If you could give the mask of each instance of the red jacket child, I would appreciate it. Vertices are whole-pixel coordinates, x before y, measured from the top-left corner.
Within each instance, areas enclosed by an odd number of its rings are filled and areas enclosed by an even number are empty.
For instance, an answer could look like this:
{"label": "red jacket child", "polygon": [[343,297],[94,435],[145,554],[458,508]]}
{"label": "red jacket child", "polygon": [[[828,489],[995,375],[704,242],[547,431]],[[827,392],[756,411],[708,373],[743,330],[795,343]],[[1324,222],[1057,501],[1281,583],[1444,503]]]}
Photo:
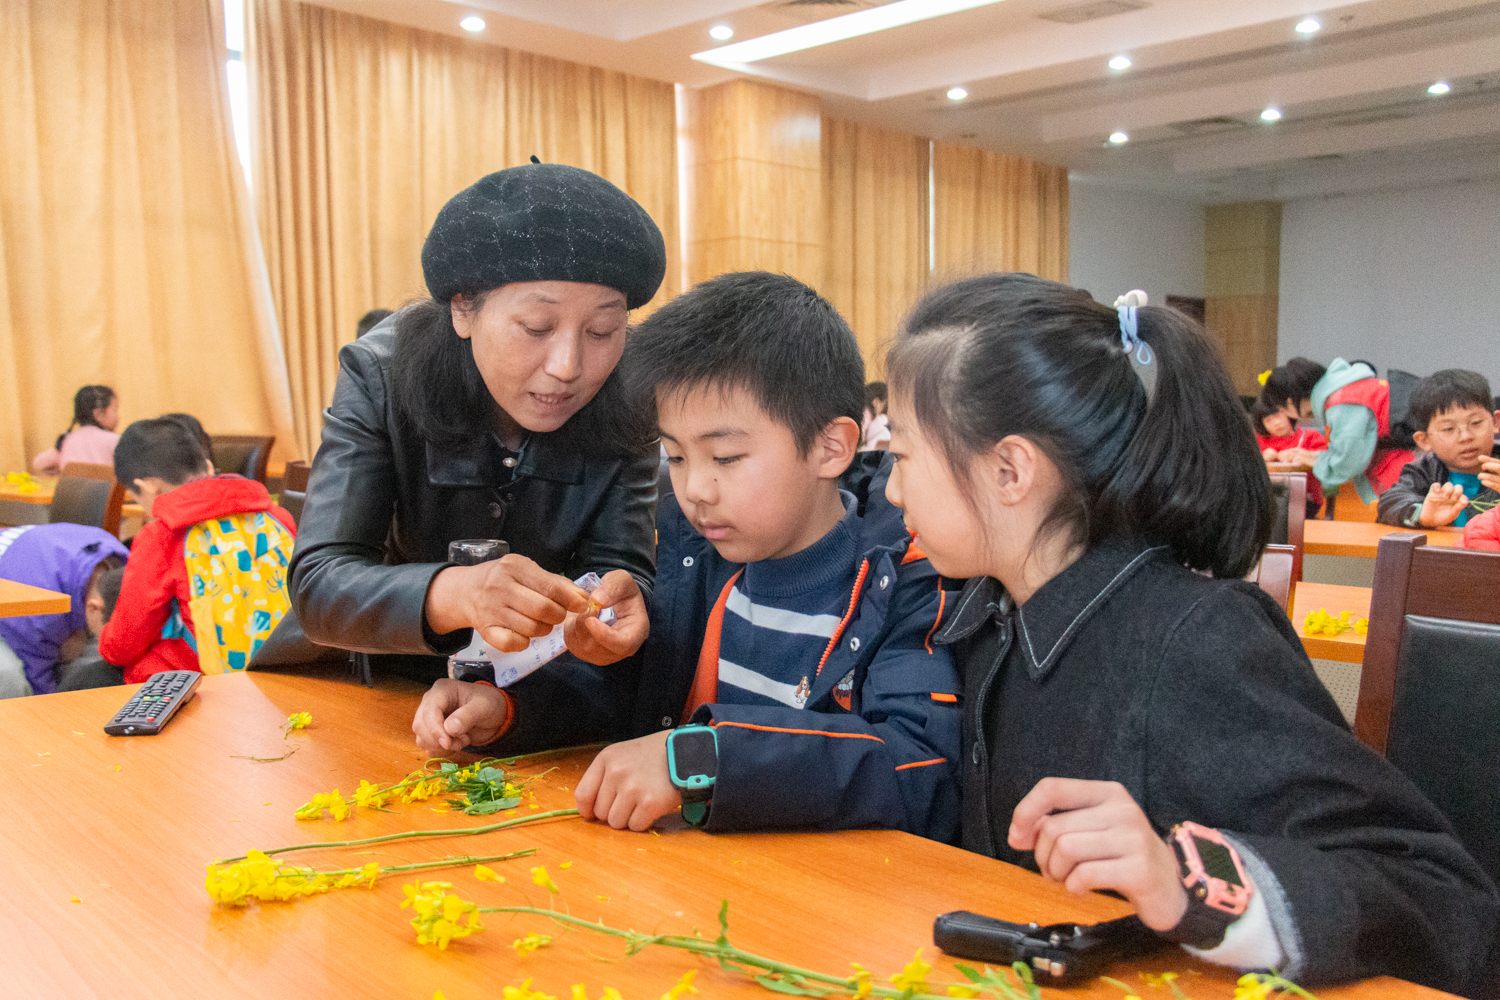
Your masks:
{"label": "red jacket child", "polygon": [[1462,541],[1463,548],[1500,551],[1500,508],[1494,508],[1486,512],[1470,519],[1465,526]]}
{"label": "red jacket child", "polygon": [[[1309,451],[1322,451],[1328,449],[1328,442],[1324,435],[1314,429],[1292,427],[1289,434],[1277,437],[1262,432],[1263,422],[1256,421],[1256,436],[1258,447],[1264,456],[1267,451],[1281,452],[1292,449],[1303,449]],[[1309,474],[1307,478],[1307,498],[1310,508],[1321,507],[1324,498],[1321,486],[1316,476]]]}
{"label": "red jacket child", "polygon": [[238,513],[269,512],[294,536],[296,527],[289,513],[274,504],[262,483],[229,474],[187,482],[156,498],[150,512],[156,517],[135,536],[115,611],[100,635],[99,652],[107,662],[125,668],[124,684],[140,683],[156,672],[167,670],[199,670],[194,624],[188,609],[191,599],[184,542],[188,530],[201,522]]}

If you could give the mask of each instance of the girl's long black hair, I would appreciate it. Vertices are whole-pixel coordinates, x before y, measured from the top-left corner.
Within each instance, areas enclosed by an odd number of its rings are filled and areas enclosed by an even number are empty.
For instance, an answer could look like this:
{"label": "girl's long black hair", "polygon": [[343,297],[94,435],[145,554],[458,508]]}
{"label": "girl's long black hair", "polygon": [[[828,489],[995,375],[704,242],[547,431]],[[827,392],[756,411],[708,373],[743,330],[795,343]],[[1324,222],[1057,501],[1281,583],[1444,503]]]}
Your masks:
{"label": "girl's long black hair", "polygon": [[1113,536],[1132,535],[1169,544],[1177,562],[1224,577],[1242,578],[1258,560],[1272,530],[1270,483],[1246,413],[1215,350],[1192,319],[1170,308],[1140,307],[1138,334],[1153,350],[1158,371],[1154,398],[1148,407],[1146,393],[1123,348],[1118,311],[1095,302],[1088,293],[1026,274],[990,274],[957,282],[930,292],[914,307],[888,357],[887,371],[893,392],[910,402],[922,431],[942,448],[960,486],[971,493],[983,488],[968,475],[973,458],[1012,433],[1033,441],[1056,464],[1066,485],[1043,530],[1065,531],[1089,549]]}
{"label": "girl's long black hair", "polygon": [[[492,432],[496,428],[497,406],[475,364],[471,342],[457,335],[449,305],[430,298],[406,305],[396,316],[396,336],[392,367],[392,396],[397,410],[424,439],[442,447],[464,447]],[[631,337],[628,332],[624,356],[593,399],[562,427],[545,436],[564,439],[569,447],[594,456],[625,457],[647,449],[656,437],[651,416],[628,397],[622,372],[632,362]],[[473,311],[482,307],[487,292],[465,297]]]}
{"label": "girl's long black hair", "polygon": [[73,419],[69,426],[56,440],[54,447],[60,450],[66,437],[76,426],[100,426],[93,415],[95,410],[107,408],[116,397],[113,388],[103,385],[87,385],[80,388],[75,395]]}

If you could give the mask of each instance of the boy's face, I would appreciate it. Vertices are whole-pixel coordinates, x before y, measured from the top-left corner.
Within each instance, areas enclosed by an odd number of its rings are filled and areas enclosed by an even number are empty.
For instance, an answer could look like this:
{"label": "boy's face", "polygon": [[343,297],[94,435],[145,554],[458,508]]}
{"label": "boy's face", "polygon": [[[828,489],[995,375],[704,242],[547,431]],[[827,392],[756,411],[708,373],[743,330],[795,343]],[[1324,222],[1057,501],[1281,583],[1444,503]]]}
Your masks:
{"label": "boy's face", "polygon": [[1497,420],[1500,420],[1500,412],[1493,413],[1484,407],[1475,404],[1463,407],[1454,407],[1433,416],[1425,432],[1419,431],[1412,435],[1418,447],[1435,453],[1452,471],[1474,474],[1479,472],[1484,461],[1491,453]]}
{"label": "boy's face", "polygon": [[741,563],[788,557],[816,542],[836,524],[843,511],[835,481],[853,456],[860,430],[851,418],[838,418],[827,426],[803,457],[791,429],[770,417],[750,393],[738,388],[701,387],[670,395],[658,394],[658,416],[675,496],[692,525],[728,561]]}
{"label": "boy's face", "polygon": [[152,511],[154,502],[164,494],[175,488],[172,484],[158,477],[135,478],[133,485],[126,490],[135,502],[143,508],[148,519],[153,516]]}

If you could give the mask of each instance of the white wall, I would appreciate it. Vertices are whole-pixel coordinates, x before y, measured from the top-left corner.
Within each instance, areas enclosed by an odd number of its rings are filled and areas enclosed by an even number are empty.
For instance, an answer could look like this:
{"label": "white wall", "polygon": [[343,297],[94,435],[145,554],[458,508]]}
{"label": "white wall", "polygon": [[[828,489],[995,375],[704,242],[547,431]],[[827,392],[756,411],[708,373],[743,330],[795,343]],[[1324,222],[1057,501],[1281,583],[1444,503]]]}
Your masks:
{"label": "white wall", "polygon": [[1486,374],[1493,391],[1500,392],[1500,184],[1491,182],[1438,186],[1426,189],[1290,201],[1283,208],[1280,282],[1278,360],[1303,355],[1325,363],[1333,357],[1362,358],[1376,363],[1381,373],[1392,366],[1423,375],[1442,368],[1463,367]]}
{"label": "white wall", "polygon": [[1201,298],[1205,293],[1205,208],[1200,204],[1154,194],[1105,187],[1070,177],[1069,200],[1069,284],[1090,291],[1096,300],[1109,304],[1119,295],[1137,287],[1146,290],[1152,305],[1164,305],[1167,294]]}

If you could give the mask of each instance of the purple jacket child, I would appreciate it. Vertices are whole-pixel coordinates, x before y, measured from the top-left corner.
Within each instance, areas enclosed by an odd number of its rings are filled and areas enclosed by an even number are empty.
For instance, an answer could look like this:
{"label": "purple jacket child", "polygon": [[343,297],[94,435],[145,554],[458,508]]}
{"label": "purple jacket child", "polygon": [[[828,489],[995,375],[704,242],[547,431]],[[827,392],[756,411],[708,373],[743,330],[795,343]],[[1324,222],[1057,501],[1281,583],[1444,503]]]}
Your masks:
{"label": "purple jacket child", "polygon": [[0,618],[0,636],[23,663],[26,675],[35,694],[53,693],[57,688],[56,668],[61,644],[73,633],[85,627],[85,605],[91,573],[102,560],[111,555],[127,560],[129,552],[119,540],[99,528],[67,523],[15,527],[0,532],[0,578],[68,594],[72,601],[69,613]]}

